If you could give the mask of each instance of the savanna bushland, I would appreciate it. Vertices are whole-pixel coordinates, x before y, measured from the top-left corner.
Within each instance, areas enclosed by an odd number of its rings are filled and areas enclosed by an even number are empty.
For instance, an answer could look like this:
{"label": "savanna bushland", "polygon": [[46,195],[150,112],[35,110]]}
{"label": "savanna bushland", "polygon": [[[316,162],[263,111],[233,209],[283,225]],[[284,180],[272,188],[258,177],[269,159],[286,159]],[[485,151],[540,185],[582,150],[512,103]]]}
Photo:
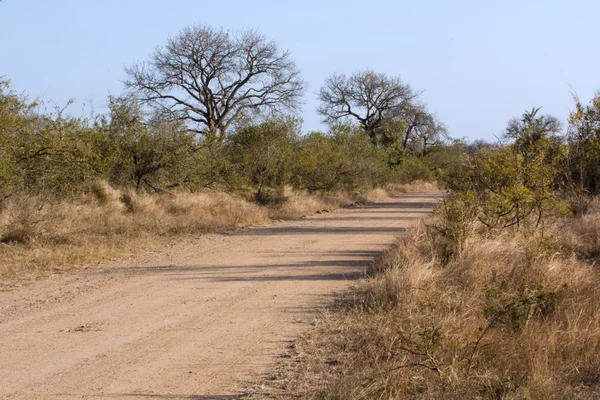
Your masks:
{"label": "savanna bushland", "polygon": [[322,103],[318,111],[330,127],[326,132],[302,132],[302,121],[296,116],[307,86],[290,54],[254,30],[231,32],[206,26],[190,26],[158,48],[144,60],[124,70],[125,92],[108,98],[108,113],[75,117],[67,108],[42,102],[12,90],[7,76],[0,84],[0,279],[6,282],[141,249],[158,240],[261,223],[272,219],[289,218],[382,196],[382,188],[397,189],[403,184],[436,179],[446,164],[458,159],[459,148],[448,140],[445,127],[419,99],[418,92],[400,79],[365,69],[349,76],[331,75],[318,93]]}
{"label": "savanna bushland", "polygon": [[9,281],[143,248],[159,240],[288,218],[363,200],[417,181],[436,182],[446,192],[433,217],[407,233],[371,267],[368,275],[296,344],[291,363],[283,363],[273,386],[305,398],[486,398],[600,398],[600,301],[598,264],[600,251],[600,137],[600,94],[588,102],[578,99],[566,124],[534,107],[511,121],[497,143],[451,140],[443,123],[422,101],[417,90],[399,78],[365,69],[349,75],[331,74],[317,93],[327,132],[304,132],[297,114],[307,87],[291,55],[256,31],[229,32],[207,26],[192,26],[181,31],[143,61],[125,69],[125,93],[109,97],[107,114],[78,117],[12,90],[7,76],[0,85],[0,280]]}
{"label": "savanna bushland", "polygon": [[600,234],[600,203],[598,199],[600,171],[600,93],[586,104],[577,98],[566,126],[537,107],[510,121],[498,143],[477,142],[461,147],[459,161],[451,163],[437,177],[446,194],[432,217],[405,234],[371,266],[368,277],[360,282],[298,342],[291,354],[293,362],[282,363],[279,374],[273,377],[274,386],[303,398],[324,399],[466,399],[595,399],[600,397]]}

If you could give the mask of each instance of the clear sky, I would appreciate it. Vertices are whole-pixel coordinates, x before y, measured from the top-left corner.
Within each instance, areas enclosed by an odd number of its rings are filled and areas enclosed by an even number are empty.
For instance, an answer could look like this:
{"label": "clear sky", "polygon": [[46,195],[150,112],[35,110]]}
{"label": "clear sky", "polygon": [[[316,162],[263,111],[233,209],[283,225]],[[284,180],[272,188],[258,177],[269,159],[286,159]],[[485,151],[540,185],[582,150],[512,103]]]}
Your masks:
{"label": "clear sky", "polygon": [[334,72],[348,73],[367,68],[401,78],[423,92],[422,98],[449,128],[451,136],[491,140],[502,132],[509,119],[534,106],[543,106],[543,111],[565,120],[573,104],[571,92],[576,92],[586,103],[600,86],[600,0],[428,0],[422,1],[344,0],[267,1],[263,0],[194,1],[190,0],[4,0],[0,5],[0,76],[10,79],[15,89],[63,105],[71,98],[78,100],[70,111],[81,114],[82,103],[92,104],[96,112],[106,112],[106,95],[121,93],[125,67],[142,60],[159,45],[188,25],[207,24],[232,30],[252,27],[291,52],[309,85],[302,114],[305,130],[324,129],[316,112],[316,93],[326,76]]}

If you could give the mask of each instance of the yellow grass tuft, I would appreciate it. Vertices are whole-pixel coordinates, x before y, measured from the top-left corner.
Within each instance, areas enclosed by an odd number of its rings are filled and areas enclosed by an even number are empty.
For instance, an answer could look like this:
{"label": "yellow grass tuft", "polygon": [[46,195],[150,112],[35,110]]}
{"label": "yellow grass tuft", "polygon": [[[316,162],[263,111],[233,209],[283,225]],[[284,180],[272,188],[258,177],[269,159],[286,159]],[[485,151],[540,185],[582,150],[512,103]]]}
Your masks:
{"label": "yellow grass tuft", "polygon": [[389,191],[379,188],[373,189],[363,194],[359,193],[350,194],[341,192],[341,193],[324,194],[316,192],[312,193],[305,191],[296,191],[287,186],[283,195],[287,201],[269,208],[269,214],[272,219],[292,219],[320,212],[325,212],[332,211],[340,207],[365,204],[374,202],[383,201],[389,198]]}
{"label": "yellow grass tuft", "polygon": [[100,184],[90,190],[90,195],[77,201],[52,201],[40,197],[20,196],[10,199],[0,214],[0,281],[7,281],[37,275],[128,252],[179,234],[196,234],[235,228],[246,225],[264,223],[269,219],[267,209],[225,193],[213,192],[154,195],[129,191],[117,191],[104,184]]}

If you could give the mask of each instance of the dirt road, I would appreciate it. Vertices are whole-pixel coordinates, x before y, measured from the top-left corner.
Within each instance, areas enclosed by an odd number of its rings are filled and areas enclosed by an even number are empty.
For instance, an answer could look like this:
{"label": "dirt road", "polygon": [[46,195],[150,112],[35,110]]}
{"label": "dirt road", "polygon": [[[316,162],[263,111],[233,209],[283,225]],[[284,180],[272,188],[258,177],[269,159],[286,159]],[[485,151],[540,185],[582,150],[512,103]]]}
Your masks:
{"label": "dirt road", "polygon": [[299,332],[306,329],[315,312],[364,271],[364,267],[404,229],[428,213],[434,204],[434,194],[406,194],[388,201],[365,207],[341,210],[302,219],[236,231],[226,235],[209,235],[198,240],[118,262],[113,265],[92,266],[80,272],[55,276],[28,286],[0,292],[0,399],[220,399],[238,393],[244,381],[261,378]]}

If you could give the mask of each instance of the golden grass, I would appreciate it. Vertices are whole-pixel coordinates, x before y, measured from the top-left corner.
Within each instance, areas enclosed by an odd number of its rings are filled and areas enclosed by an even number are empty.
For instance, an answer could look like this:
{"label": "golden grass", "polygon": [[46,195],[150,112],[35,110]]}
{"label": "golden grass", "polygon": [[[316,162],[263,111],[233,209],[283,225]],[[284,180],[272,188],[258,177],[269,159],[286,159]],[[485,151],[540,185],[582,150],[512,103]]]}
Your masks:
{"label": "golden grass", "polygon": [[224,192],[210,191],[196,193],[180,192],[169,194],[155,194],[141,193],[130,190],[116,190],[105,183],[100,182],[91,186],[89,193],[75,201],[51,201],[42,197],[19,195],[4,201],[0,210],[0,283],[9,283],[79,266],[87,263],[147,249],[182,236],[229,230],[245,226],[265,223],[277,219],[292,219],[322,211],[331,211],[341,206],[386,199],[387,193],[378,188],[364,195],[350,195],[346,194],[328,195],[316,193],[299,192],[286,188],[285,196],[288,200],[281,204],[265,207]]}
{"label": "golden grass", "polygon": [[306,191],[295,191],[286,187],[284,194],[286,201],[278,205],[269,208],[269,215],[271,219],[278,220],[292,219],[301,217],[324,211],[332,211],[342,206],[351,204],[355,201],[352,196],[346,194],[330,195],[319,193],[310,193]]}
{"label": "golden grass", "polygon": [[374,202],[384,201],[396,191],[380,188],[375,188],[364,193],[346,193],[342,192],[329,194],[304,191],[295,191],[287,186],[283,194],[286,201],[281,204],[269,207],[269,215],[271,219],[278,220],[292,219],[322,212],[329,212],[341,207],[348,206],[362,205]]}
{"label": "golden grass", "polygon": [[387,184],[384,189],[389,193],[400,193],[419,192],[436,191],[440,189],[436,182],[433,182],[417,180],[413,182],[405,184]]}
{"label": "golden grass", "polygon": [[18,196],[7,202],[0,215],[0,280],[5,281],[29,277],[133,251],[138,248],[143,249],[167,238],[183,234],[197,234],[268,222],[268,211],[263,208],[225,193],[214,192],[196,193],[178,193],[174,195],[154,195],[129,191],[116,191],[104,183],[93,187],[90,195],[76,201],[53,202],[39,197]]}
{"label": "golden grass", "polygon": [[284,393],[298,393],[298,397],[316,399],[543,399],[600,399],[600,271],[597,265],[600,230],[600,212],[596,210],[584,217],[561,220],[543,237],[506,232],[496,237],[470,236],[460,256],[445,263],[440,260],[435,231],[422,224],[406,234],[374,264],[370,277],[360,282],[336,308],[317,322],[317,328],[299,341],[293,353],[293,361],[284,365],[278,383]]}

